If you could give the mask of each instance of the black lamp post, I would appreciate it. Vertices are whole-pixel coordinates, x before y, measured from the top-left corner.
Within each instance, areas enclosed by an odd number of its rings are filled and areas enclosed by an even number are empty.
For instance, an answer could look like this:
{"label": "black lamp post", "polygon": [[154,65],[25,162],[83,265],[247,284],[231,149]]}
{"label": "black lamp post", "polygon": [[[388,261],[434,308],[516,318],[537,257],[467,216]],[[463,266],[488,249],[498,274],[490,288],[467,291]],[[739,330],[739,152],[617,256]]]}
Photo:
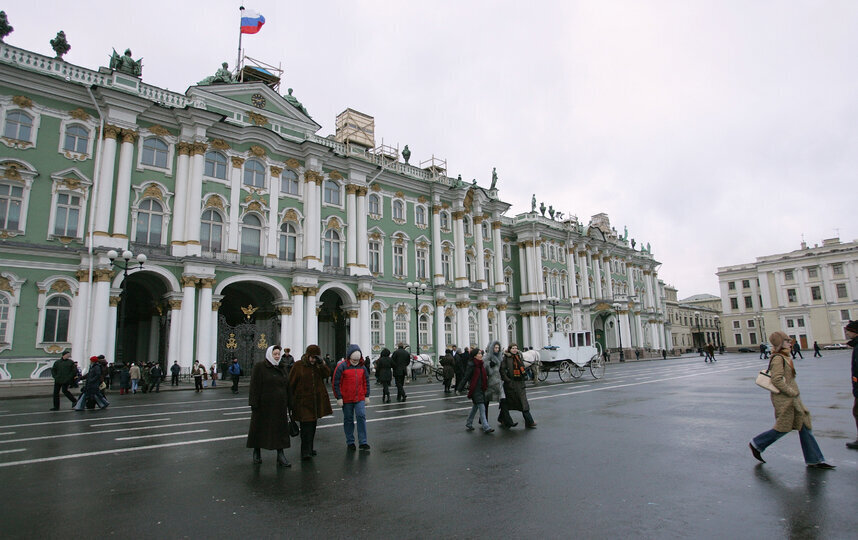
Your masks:
{"label": "black lamp post", "polygon": [[698,332],[697,333],[697,338],[696,340],[700,356],[704,355],[702,350],[703,344],[702,333],[700,323],[700,312],[694,312]]}
{"label": "black lamp post", "polygon": [[[556,331],[557,326],[556,321],[556,306],[561,303],[560,299],[556,297],[548,297],[547,302],[552,308],[553,315],[553,319],[552,336]],[[552,340],[549,340],[550,345]]]}
{"label": "black lamp post", "polygon": [[414,295],[415,324],[416,336],[416,354],[420,356],[419,331],[419,311],[418,300],[420,295],[426,292],[427,284],[418,282],[409,282],[406,284],[408,292]]}
{"label": "black lamp post", "polygon": [[[120,353],[122,364],[126,364],[124,352],[124,328],[127,311],[127,279],[129,271],[134,269],[131,265],[131,260],[135,258],[132,252],[128,250],[124,250],[121,255],[124,265],[117,260],[120,255],[115,250],[111,250],[106,254],[112,264],[123,271],[123,279],[120,286],[121,290],[120,297],[121,307],[119,315],[119,334],[117,342],[117,348]],[[139,265],[137,269],[142,268],[147,259],[146,255],[141,253],[136,256],[136,261]]]}
{"label": "black lamp post", "polygon": [[721,330],[721,326],[720,317],[716,315],[714,318],[717,331],[719,353],[723,355],[723,350]]}
{"label": "black lamp post", "polygon": [[619,345],[619,356],[620,362],[624,362],[624,354],[622,342],[621,326],[620,317],[620,309],[621,305],[617,302],[612,305],[616,313]]}

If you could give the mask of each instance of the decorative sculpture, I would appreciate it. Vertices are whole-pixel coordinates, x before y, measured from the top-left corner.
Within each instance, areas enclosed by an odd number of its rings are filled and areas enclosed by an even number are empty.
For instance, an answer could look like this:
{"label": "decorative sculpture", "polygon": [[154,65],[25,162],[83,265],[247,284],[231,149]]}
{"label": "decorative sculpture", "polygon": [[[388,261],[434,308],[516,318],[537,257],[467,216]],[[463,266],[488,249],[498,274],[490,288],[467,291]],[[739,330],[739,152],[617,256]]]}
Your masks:
{"label": "decorative sculpture", "polygon": [[492,180],[490,189],[492,190],[496,189],[496,185],[498,178],[496,170],[496,167],[493,167],[492,174]]}
{"label": "decorative sculpture", "polygon": [[59,31],[54,39],[50,40],[51,45],[56,54],[56,58],[59,59],[70,50],[71,47],[68,43],[64,31]]}
{"label": "decorative sculpture", "polygon": [[541,202],[540,205],[540,211],[543,217],[545,216],[546,206],[545,208],[544,202]]}
{"label": "decorative sculpture", "polygon": [[556,214],[558,222],[563,220],[563,212],[557,212]]}
{"label": "decorative sculpture", "polygon": [[648,243],[647,241],[646,248],[647,253],[651,253],[651,249],[649,241]]}
{"label": "decorative sculpture", "polygon": [[531,212],[535,212],[536,210],[537,202],[535,196],[535,194],[533,194],[531,204],[532,205]]}
{"label": "decorative sculpture", "polygon": [[554,219],[555,211],[554,213],[553,205],[549,205],[548,212],[552,220]]}
{"label": "decorative sculpture", "polygon": [[9,23],[5,11],[0,11],[0,43],[4,42],[4,38],[10,34],[11,34],[14,29]]}
{"label": "decorative sculpture", "polygon": [[132,53],[130,49],[126,49],[122,56],[116,53],[114,48],[110,61],[109,68],[123,73],[137,77],[142,77],[142,58],[135,61],[132,57]]}
{"label": "decorative sculpture", "polygon": [[624,232],[623,239],[624,241],[628,239],[628,231],[627,226],[624,226]]}
{"label": "decorative sculpture", "polygon": [[299,110],[305,115],[310,116],[309,114],[302,104],[292,95],[293,89],[289,87],[288,91],[288,95],[283,97],[293,106]]}
{"label": "decorative sculpture", "polygon": [[457,178],[456,188],[457,187],[461,187],[463,183],[461,174],[459,174]]}
{"label": "decorative sculpture", "polygon": [[227,84],[231,84],[236,82],[233,75],[228,69],[228,63],[223,61],[222,67],[218,69],[214,75],[205,78],[197,83],[198,85]]}
{"label": "decorative sculpture", "polygon": [[635,239],[633,237],[631,240],[631,245],[632,249],[635,249],[636,243]]}
{"label": "decorative sculpture", "polygon": [[402,152],[402,155],[404,159],[406,165],[409,164],[409,160],[411,155],[411,151],[406,143]]}

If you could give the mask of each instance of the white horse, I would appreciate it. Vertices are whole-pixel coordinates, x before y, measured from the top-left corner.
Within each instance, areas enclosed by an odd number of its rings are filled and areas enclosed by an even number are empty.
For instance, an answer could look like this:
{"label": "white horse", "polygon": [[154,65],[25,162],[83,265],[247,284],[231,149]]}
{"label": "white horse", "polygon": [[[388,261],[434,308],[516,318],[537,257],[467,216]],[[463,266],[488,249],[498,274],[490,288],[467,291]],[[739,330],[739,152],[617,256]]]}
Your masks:
{"label": "white horse", "polygon": [[532,367],[533,374],[534,378],[534,384],[538,381],[540,366],[539,359],[540,361],[540,355],[539,351],[535,350],[527,350],[522,352],[522,360],[526,368],[528,367]]}
{"label": "white horse", "polygon": [[430,368],[434,367],[434,362],[431,356],[422,352],[419,356],[414,354],[411,355],[411,361],[407,369],[407,375],[406,380],[411,380],[413,370],[421,369],[423,374],[427,375],[427,381],[431,382],[432,369]]}

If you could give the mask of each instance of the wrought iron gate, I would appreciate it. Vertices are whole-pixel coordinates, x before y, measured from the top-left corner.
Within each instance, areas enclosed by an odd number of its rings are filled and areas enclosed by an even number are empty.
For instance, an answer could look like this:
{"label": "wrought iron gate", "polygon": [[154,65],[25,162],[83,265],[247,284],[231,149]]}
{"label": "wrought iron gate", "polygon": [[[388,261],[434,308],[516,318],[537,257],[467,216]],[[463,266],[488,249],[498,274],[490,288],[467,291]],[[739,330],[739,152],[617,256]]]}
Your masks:
{"label": "wrought iron gate", "polygon": [[218,315],[218,345],[217,356],[220,372],[224,373],[227,366],[232,363],[232,358],[238,358],[239,364],[246,375],[250,375],[251,370],[254,363],[264,359],[266,349],[271,345],[279,343],[279,327],[276,318],[267,318],[252,320],[245,320],[234,326],[228,324],[226,318],[222,315]]}

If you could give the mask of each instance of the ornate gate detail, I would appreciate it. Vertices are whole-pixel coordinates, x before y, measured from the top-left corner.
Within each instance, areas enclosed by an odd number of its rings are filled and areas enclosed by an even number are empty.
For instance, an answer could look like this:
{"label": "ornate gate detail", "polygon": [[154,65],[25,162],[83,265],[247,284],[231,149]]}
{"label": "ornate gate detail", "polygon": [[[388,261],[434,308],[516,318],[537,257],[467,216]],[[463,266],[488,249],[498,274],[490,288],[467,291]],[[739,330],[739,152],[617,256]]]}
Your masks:
{"label": "ornate gate detail", "polygon": [[265,352],[269,344],[276,344],[279,331],[279,325],[276,318],[268,318],[255,320],[251,317],[247,317],[235,326],[230,326],[223,315],[218,315],[218,337],[217,358],[219,366],[224,369],[231,363],[233,357],[238,358],[241,367],[245,375],[250,375],[253,364],[264,359]]}

